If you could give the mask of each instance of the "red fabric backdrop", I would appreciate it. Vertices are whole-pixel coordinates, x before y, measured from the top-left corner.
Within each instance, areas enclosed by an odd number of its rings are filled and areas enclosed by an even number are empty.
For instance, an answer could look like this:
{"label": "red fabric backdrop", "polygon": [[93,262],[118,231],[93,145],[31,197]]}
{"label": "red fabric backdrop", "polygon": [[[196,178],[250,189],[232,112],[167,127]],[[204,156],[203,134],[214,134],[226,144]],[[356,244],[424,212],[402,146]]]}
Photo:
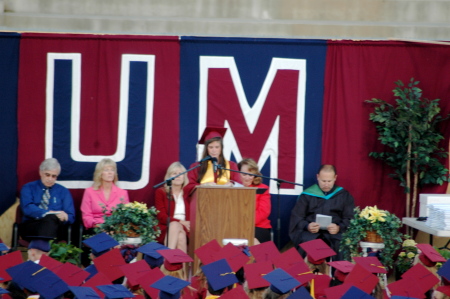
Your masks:
{"label": "red fabric backdrop", "polygon": [[[374,110],[374,106],[364,102],[369,99],[378,98],[393,102],[394,82],[400,80],[406,83],[413,77],[420,82],[419,86],[423,91],[423,96],[432,99],[441,98],[440,105],[444,114],[450,112],[450,47],[446,46],[399,42],[373,41],[329,41],[326,64],[323,123],[322,163],[331,163],[337,165],[338,177],[338,184],[348,189],[355,196],[356,205],[363,207],[369,205],[377,205],[381,208],[386,209],[400,217],[405,215],[405,195],[399,182],[388,177],[392,170],[381,161],[368,157],[369,152],[384,150],[378,139],[374,123],[369,120],[369,114]],[[445,193],[447,185],[443,186],[426,186],[421,193]],[[441,127],[446,140],[442,144],[448,151],[448,142],[450,134],[448,122]],[[445,162],[448,168],[448,160]]]}

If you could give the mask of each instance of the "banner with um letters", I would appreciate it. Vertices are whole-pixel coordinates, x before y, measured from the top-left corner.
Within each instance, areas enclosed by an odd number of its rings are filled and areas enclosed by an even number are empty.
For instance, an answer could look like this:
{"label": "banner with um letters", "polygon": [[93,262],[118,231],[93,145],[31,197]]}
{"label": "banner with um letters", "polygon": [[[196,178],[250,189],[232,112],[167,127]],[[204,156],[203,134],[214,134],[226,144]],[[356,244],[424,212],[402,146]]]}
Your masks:
{"label": "banner with um letters", "polygon": [[21,42],[18,108],[19,136],[19,148],[18,173],[19,187],[27,182],[38,179],[38,166],[45,157],[56,157],[63,167],[58,181],[72,190],[78,207],[80,203],[83,189],[91,185],[95,164],[104,157],[110,157],[118,163],[120,186],[129,190],[131,199],[152,204],[152,186],[162,180],[168,165],[179,158],[179,135],[178,105],[179,97],[179,43],[177,37],[163,37],[75,35],[23,34]]}

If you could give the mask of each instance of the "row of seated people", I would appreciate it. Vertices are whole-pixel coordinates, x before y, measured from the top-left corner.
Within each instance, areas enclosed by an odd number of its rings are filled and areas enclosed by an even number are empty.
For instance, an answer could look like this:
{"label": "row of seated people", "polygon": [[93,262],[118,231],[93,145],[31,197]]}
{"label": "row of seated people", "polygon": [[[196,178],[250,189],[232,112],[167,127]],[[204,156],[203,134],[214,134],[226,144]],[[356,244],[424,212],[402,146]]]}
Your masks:
{"label": "row of seated people", "polygon": [[106,233],[100,233],[83,241],[92,251],[92,264],[84,270],[70,263],[62,263],[48,256],[50,248],[48,241],[36,240],[31,241],[28,253],[30,259],[24,263],[20,251],[8,252],[0,258],[0,298],[16,299],[33,298],[55,299],[70,298],[132,298],[177,299],[250,298],[254,299],[301,298],[331,299],[346,298],[380,299],[385,298],[450,298],[450,261],[445,262],[436,272],[436,256],[445,260],[430,244],[423,244],[421,254],[417,256],[413,266],[396,281],[386,281],[388,269],[383,266],[376,256],[362,257],[354,257],[354,262],[331,260],[337,253],[321,239],[317,239],[299,244],[308,255],[304,259],[294,247],[281,253],[271,241],[252,246],[236,246],[231,243],[221,246],[216,240],[212,240],[194,251],[200,262],[197,272],[191,275],[187,271],[187,263],[194,262],[191,257],[179,249],[170,249],[156,242],[151,242],[136,248],[143,255],[137,255],[129,262],[121,252],[119,243]]}
{"label": "row of seated people", "polygon": [[[258,242],[265,242],[271,239],[271,225],[268,218],[271,210],[271,202],[268,186],[261,183],[261,177],[245,174],[240,174],[222,169],[213,172],[213,164],[210,159],[201,163],[197,162],[190,167],[201,166],[186,174],[180,175],[172,181],[170,189],[167,184],[155,191],[155,207],[159,212],[157,216],[161,235],[158,240],[161,244],[165,244],[170,248],[178,248],[185,252],[187,251],[187,241],[190,229],[190,212],[189,207],[190,195],[196,185],[225,185],[242,184],[247,187],[256,187],[265,189],[264,193],[256,195],[255,228],[255,237]],[[56,183],[61,167],[57,160],[52,157],[43,161],[39,168],[40,179],[23,186],[20,199],[23,215],[23,221],[19,230],[22,237],[27,240],[53,238],[58,237],[58,227],[73,223],[75,219],[75,211],[72,197],[66,188]],[[126,203],[130,201],[127,191],[117,187],[118,176],[116,163],[110,159],[106,158],[97,163],[93,177],[93,185],[85,190],[80,208],[83,224],[88,234],[93,234],[95,228],[104,222],[104,217],[110,215],[114,207],[121,203]],[[244,159],[239,164],[226,160],[223,155],[223,135],[226,131],[222,128],[207,128],[199,142],[205,146],[202,159],[208,156],[216,159],[218,163],[229,169],[236,170],[251,174],[261,175],[256,162],[251,159]],[[178,175],[187,170],[180,162],[174,162],[168,167],[164,180]]]}

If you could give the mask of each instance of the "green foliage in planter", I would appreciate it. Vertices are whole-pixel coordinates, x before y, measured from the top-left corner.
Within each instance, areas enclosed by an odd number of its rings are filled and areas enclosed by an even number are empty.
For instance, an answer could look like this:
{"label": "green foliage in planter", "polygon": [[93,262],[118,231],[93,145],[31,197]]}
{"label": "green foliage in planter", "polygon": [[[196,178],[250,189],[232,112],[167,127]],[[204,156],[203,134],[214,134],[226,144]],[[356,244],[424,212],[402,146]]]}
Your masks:
{"label": "green foliage in planter", "polygon": [[398,272],[400,275],[404,273],[410,269],[413,265],[414,259],[415,259],[417,254],[418,254],[418,248],[416,247],[416,243],[415,241],[410,239],[406,239],[403,243],[401,252],[399,254],[395,263],[395,268]]}
{"label": "green foliage in planter", "polygon": [[395,170],[389,175],[393,178],[399,180],[407,195],[406,201],[407,213],[409,218],[410,195],[412,191],[412,216],[414,216],[414,211],[417,195],[417,189],[424,184],[442,184],[449,181],[448,169],[442,165],[441,159],[447,157],[448,153],[439,145],[444,138],[438,129],[438,124],[449,117],[440,117],[439,99],[431,100],[422,97],[422,90],[416,85],[420,83],[412,78],[406,87],[401,80],[394,83],[398,86],[393,91],[395,98],[396,106],[380,99],[373,99],[365,102],[376,104],[374,112],[370,114],[370,120],[375,123],[380,142],[390,149],[382,152],[370,152],[369,156],[382,160]]}
{"label": "green foliage in planter", "polygon": [[[112,237],[118,241],[123,241],[128,237],[130,232],[142,238],[142,244],[145,244],[156,240],[156,239],[160,234],[160,229],[157,227],[158,223],[156,216],[158,212],[155,207],[147,208],[147,205],[139,202],[133,202],[125,204],[121,203],[114,208],[112,208],[112,215],[103,217],[105,221],[99,227],[95,228],[95,232],[99,233],[104,231],[110,233]],[[106,210],[104,212],[106,216]]]}
{"label": "green foliage in planter", "polygon": [[393,267],[393,257],[395,253],[401,246],[403,234],[399,230],[402,224],[398,217],[384,210],[380,210],[376,207],[366,207],[362,212],[358,206],[354,209],[355,214],[353,219],[351,219],[350,224],[345,232],[343,233],[340,245],[340,250],[346,260],[351,261],[354,256],[363,256],[363,252],[360,249],[359,242],[364,240],[367,235],[366,231],[374,231],[380,235],[383,240],[385,247],[380,254],[380,260],[383,265],[389,268]]}
{"label": "green foliage in planter", "polygon": [[49,256],[63,263],[68,262],[78,266],[81,266],[80,255],[83,251],[79,248],[71,244],[70,244],[63,242],[56,243],[52,240],[51,242],[50,240],[51,248],[51,249],[49,253]]}

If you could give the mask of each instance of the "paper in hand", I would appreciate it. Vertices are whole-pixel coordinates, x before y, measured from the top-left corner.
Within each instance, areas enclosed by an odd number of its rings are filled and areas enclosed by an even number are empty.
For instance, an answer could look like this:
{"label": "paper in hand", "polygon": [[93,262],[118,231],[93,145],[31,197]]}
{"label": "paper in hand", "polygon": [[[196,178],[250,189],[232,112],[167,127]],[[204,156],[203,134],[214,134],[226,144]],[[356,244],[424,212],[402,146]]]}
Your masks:
{"label": "paper in hand", "polygon": [[326,230],[328,226],[332,223],[332,216],[325,215],[321,214],[317,214],[316,217],[316,222],[320,225],[320,229],[325,230]]}

